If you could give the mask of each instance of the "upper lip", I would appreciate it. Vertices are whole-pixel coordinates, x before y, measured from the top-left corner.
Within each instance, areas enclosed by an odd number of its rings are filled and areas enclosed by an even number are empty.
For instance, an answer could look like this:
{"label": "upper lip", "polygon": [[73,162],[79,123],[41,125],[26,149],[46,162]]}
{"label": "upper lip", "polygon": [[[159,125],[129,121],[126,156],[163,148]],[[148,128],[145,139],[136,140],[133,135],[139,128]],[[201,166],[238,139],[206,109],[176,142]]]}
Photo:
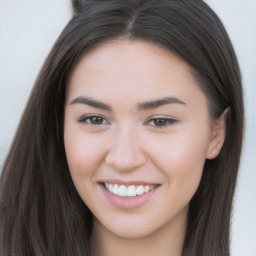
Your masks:
{"label": "upper lip", "polygon": [[123,181],[125,180],[115,179],[105,179],[98,182],[101,183],[106,183],[122,185],[128,186],[131,185],[154,185],[159,184],[159,183],[143,181],[135,180],[127,180]]}

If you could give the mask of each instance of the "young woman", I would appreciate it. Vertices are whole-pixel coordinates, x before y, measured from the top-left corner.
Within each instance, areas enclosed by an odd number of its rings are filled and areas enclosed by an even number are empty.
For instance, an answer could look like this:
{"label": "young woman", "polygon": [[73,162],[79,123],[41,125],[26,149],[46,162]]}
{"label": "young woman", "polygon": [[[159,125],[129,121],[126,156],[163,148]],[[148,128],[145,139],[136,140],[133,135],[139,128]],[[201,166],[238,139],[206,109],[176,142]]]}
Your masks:
{"label": "young woman", "polygon": [[48,57],[38,77],[3,169],[0,182],[1,188],[0,249],[1,255],[58,255],[117,256],[121,255],[220,256],[229,255],[229,237],[232,203],[240,157],[243,132],[243,100],[240,73],[235,54],[227,34],[217,16],[202,0],[130,0],[110,0],[106,1],[87,1],[74,4],[74,8],[77,12],[61,34]]}

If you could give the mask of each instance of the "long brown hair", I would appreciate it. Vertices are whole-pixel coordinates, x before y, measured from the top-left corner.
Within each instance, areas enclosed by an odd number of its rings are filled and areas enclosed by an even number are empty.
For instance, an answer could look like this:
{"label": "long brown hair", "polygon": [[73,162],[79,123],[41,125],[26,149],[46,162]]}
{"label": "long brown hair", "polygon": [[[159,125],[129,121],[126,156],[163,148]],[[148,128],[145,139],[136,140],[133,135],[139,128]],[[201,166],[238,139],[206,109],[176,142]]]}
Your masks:
{"label": "long brown hair", "polygon": [[226,122],[226,139],[219,156],[213,160],[206,160],[201,183],[190,203],[187,231],[182,256],[229,256],[230,222],[232,204],[240,158],[243,135],[244,110],[240,71],[231,42],[220,20],[207,4],[200,0],[113,0],[103,1],[87,0],[81,4],[53,47],[35,83],[9,153],[3,166],[0,182],[0,252],[2,256],[18,255],[55,256],[90,256],[90,234],[92,227],[92,217],[90,211],[80,198],[71,179],[66,159],[63,138],[63,129],[64,107],[66,86],[70,73],[84,53],[99,44],[113,39],[124,38],[131,40],[139,39],[152,42],[174,53],[189,64],[201,88],[208,98],[210,112],[213,118],[217,118],[229,107]]}

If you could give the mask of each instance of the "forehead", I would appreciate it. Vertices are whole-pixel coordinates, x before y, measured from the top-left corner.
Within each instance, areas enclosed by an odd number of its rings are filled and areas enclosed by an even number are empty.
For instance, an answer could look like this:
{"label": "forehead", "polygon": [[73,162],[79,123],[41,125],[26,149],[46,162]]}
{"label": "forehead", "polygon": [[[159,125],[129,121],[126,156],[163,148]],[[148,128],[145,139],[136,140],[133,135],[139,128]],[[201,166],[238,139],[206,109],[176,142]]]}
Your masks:
{"label": "forehead", "polygon": [[192,94],[205,98],[194,77],[188,64],[172,53],[154,44],[148,42],[137,40],[130,41],[122,40],[117,40],[104,43],[86,53],[81,59],[72,72],[69,84],[68,99],[79,95],[77,94],[84,94],[93,97],[105,98],[110,101],[117,97],[122,100],[132,97],[134,100],[143,101],[156,97],[176,96],[180,98],[184,101],[190,101]]}

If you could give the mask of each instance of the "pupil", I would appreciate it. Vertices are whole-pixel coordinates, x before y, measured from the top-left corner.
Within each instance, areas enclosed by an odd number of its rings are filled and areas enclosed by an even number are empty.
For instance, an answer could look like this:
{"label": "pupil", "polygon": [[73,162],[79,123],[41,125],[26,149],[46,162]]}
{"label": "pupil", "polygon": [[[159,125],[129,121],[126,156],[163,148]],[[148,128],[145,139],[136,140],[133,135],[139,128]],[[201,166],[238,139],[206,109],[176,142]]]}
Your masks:
{"label": "pupil", "polygon": [[155,125],[160,126],[166,125],[166,120],[164,119],[156,119],[155,121]]}
{"label": "pupil", "polygon": [[92,117],[91,119],[91,123],[96,124],[102,124],[102,118],[100,117]]}

